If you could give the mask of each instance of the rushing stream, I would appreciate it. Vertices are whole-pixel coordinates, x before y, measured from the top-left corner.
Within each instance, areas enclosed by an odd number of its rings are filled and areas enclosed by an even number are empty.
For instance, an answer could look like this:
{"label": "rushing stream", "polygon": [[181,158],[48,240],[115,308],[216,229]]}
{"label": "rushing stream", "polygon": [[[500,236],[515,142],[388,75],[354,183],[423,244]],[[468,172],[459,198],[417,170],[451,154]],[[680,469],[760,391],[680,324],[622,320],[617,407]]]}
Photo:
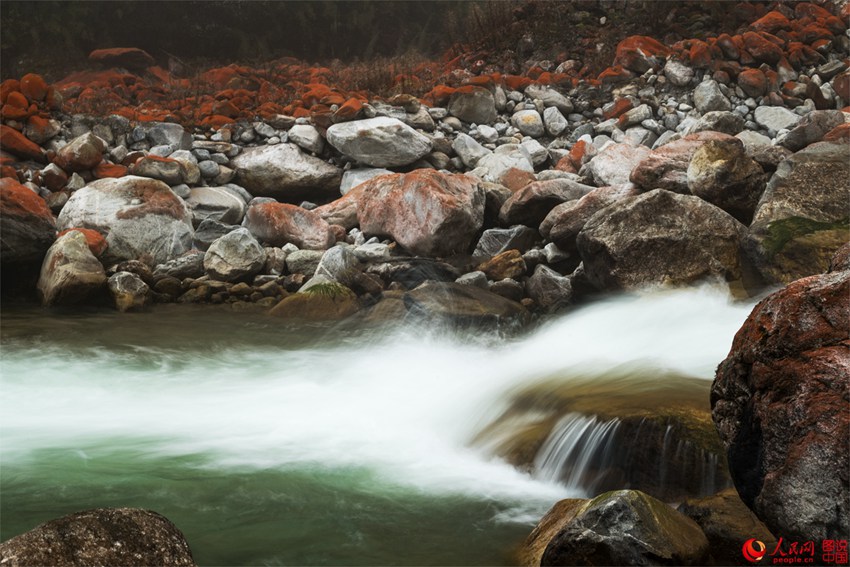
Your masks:
{"label": "rushing stream", "polygon": [[[614,369],[644,378],[617,381],[610,412],[617,413],[617,397],[640,401],[650,375],[672,373],[690,378],[703,393],[753,304],[728,302],[726,291],[704,288],[624,296],[597,303],[552,320],[521,337],[507,338],[478,333],[404,327],[379,330],[336,327],[290,327],[263,315],[173,306],[141,314],[103,312],[49,313],[34,307],[3,310],[0,409],[0,537],[5,540],[44,521],[86,508],[113,506],[150,508],[167,516],[185,533],[199,564],[505,564],[539,517],[558,499],[593,491],[572,464],[569,481],[546,470],[526,472],[498,457],[480,434],[504,414],[516,394],[542,383],[568,391],[575,376],[604,376]],[[569,445],[553,453],[552,443],[569,444],[569,434],[555,431],[540,459],[569,459]],[[557,423],[585,431],[594,417],[566,413]],[[675,386],[685,403],[708,405],[707,396],[688,402],[689,391]]]}

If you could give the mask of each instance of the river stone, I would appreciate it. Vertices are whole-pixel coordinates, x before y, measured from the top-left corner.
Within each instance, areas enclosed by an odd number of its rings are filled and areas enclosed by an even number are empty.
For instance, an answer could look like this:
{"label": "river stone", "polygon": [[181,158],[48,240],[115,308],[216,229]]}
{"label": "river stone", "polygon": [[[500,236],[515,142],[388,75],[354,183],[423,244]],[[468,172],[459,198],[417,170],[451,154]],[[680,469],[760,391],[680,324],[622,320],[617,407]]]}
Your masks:
{"label": "river stone", "polygon": [[357,168],[346,170],[343,174],[339,192],[343,195],[347,194],[350,190],[362,183],[378,176],[392,174],[393,172],[387,169],[381,168]]}
{"label": "river stone", "polygon": [[650,155],[651,150],[644,146],[633,147],[629,144],[611,144],[591,159],[586,165],[588,171],[598,186],[604,186],[617,185],[629,182],[632,171],[645,159]]}
{"label": "river stone", "polygon": [[809,146],[783,161],[769,181],[756,210],[746,242],[746,248],[761,276],[768,283],[786,283],[805,276],[825,272],[833,254],[841,245],[850,240],[850,224],[847,204],[850,200],[850,162],[846,145],[821,142]]}
{"label": "river stone", "polygon": [[338,194],[342,171],[338,168],[318,158],[303,153],[297,145],[289,143],[266,145],[247,149],[231,161],[236,173],[237,182],[255,196],[265,196],[288,202],[300,202],[305,199],[320,200],[333,197]]}
{"label": "river stone", "polygon": [[599,290],[626,290],[648,285],[685,285],[711,278],[720,278],[730,281],[742,278],[742,269],[739,256],[740,241],[746,229],[726,212],[694,196],[679,195],[668,191],[657,189],[635,197],[623,198],[594,214],[587,222],[577,238],[577,247],[583,261],[588,280]]}
{"label": "river stone", "polygon": [[540,263],[535,269],[533,274],[526,283],[526,292],[529,297],[534,300],[541,311],[548,313],[553,313],[570,305],[573,299],[572,283],[569,277],[563,276],[551,268]]}
{"label": "river stone", "polygon": [[354,251],[351,247],[338,245],[327,250],[322,257],[315,271],[316,276],[324,276],[331,280],[348,286],[352,285],[358,275],[361,271],[361,265],[359,260]]}
{"label": "river stone", "polygon": [[212,279],[231,282],[248,279],[256,274],[264,267],[266,259],[265,250],[247,228],[241,227],[221,237],[212,244],[205,254],[204,259],[204,268],[206,272]]}
{"label": "river stone", "polygon": [[101,508],[76,513],[44,523],[29,531],[0,544],[0,564],[11,567],[21,567],[49,565],[55,567],[85,567],[93,565],[155,565],[165,567],[194,567],[195,563],[189,546],[180,530],[166,518],[153,511],[127,508]]}
{"label": "river stone", "polygon": [[847,435],[850,430],[850,415],[848,411],[850,364],[850,320],[846,314],[850,292],[850,270],[801,278],[758,303],[735,337],[729,355],[718,367],[711,393],[712,415],[720,437],[727,449],[729,468],[741,498],[774,533],[793,541],[844,539],[850,531],[850,455],[847,450]]}
{"label": "river stone", "polygon": [[241,224],[246,208],[246,202],[223,187],[197,187],[190,190],[190,196],[185,200],[193,214],[193,223],[197,228],[206,218],[228,224]]}
{"label": "river stone", "polygon": [[813,143],[821,141],[826,134],[834,128],[845,123],[845,113],[839,110],[816,110],[807,114],[786,134],[777,140],[778,144],[792,151],[798,151]]}
{"label": "river stone", "polygon": [[[198,142],[193,142],[192,135],[183,128],[180,124],[167,122],[143,122],[136,127],[153,146],[160,145],[170,145],[179,150],[189,150],[195,147],[200,147]],[[210,151],[221,151],[221,149],[210,149]],[[228,143],[229,149],[233,148]]]}
{"label": "river stone", "polygon": [[783,107],[773,106],[760,106],[755,109],[754,114],[755,121],[773,135],[780,130],[785,129],[790,129],[800,121],[801,116]]}
{"label": "river stone", "polygon": [[702,114],[711,111],[730,111],[732,107],[731,103],[727,97],[722,93],[717,82],[713,80],[702,81],[694,90],[693,95],[694,105],[697,111]]}
{"label": "river stone", "polygon": [[514,169],[534,174],[534,168],[531,157],[521,144],[504,144],[497,147],[495,151],[480,158],[477,163],[476,172],[480,171],[481,175],[474,173],[486,181],[497,183],[501,183],[508,178]]}
{"label": "river stone", "polygon": [[568,127],[568,121],[556,107],[548,107],[544,110],[543,119],[546,131],[551,137],[556,137],[562,134]]}
{"label": "river stone", "polygon": [[679,505],[677,510],[697,523],[707,537],[710,547],[710,553],[713,560],[711,564],[720,565],[750,565],[741,554],[741,543],[753,538],[764,543],[767,549],[775,548],[776,539],[765,526],[741,500],[735,488],[728,488],[714,495],[700,498],[691,498]]}
{"label": "river stone", "polygon": [[388,236],[411,253],[426,256],[442,256],[468,252],[474,238],[482,227],[485,201],[484,191],[475,179],[468,176],[442,173],[432,170],[416,170],[407,174],[397,174],[375,178],[359,186],[357,213],[361,230],[367,235]]}
{"label": "river stone", "polygon": [[160,180],[172,186],[188,182],[187,178],[189,174],[184,165],[176,160],[156,156],[152,154],[142,158],[133,165],[130,169],[131,174],[142,177]]}
{"label": "river stone", "polygon": [[73,194],[58,216],[57,223],[59,230],[70,228],[91,228],[105,234],[108,246],[103,256],[104,262],[108,264],[138,258],[143,255],[151,255],[154,264],[161,264],[184,253],[191,247],[193,234],[190,211],[183,201],[164,183],[160,181],[136,176],[126,176],[118,179],[105,178],[90,183]]}
{"label": "river stone", "polygon": [[542,118],[537,110],[529,109],[525,109],[514,113],[511,118],[512,123],[524,136],[528,136],[536,138],[541,136],[546,132]]}
{"label": "river stone", "polygon": [[401,284],[405,289],[413,289],[427,281],[454,282],[460,275],[459,271],[452,265],[429,258],[413,257],[402,257],[374,263],[367,266],[366,272],[377,276],[388,286],[393,283]]}
{"label": "river stone", "polygon": [[565,96],[552,88],[546,86],[532,83],[524,91],[526,96],[532,99],[538,99],[543,102],[545,108],[553,107],[564,114],[568,114],[572,113],[574,108],[572,102]]}
{"label": "river stone", "polygon": [[708,141],[694,152],[687,171],[687,182],[691,193],[721,208],[746,225],[750,223],[757,204],[765,187],[765,175],[760,165],[748,157],[741,141],[736,138],[722,141]]}
{"label": "river stone", "polygon": [[[157,265],[153,272],[154,279],[159,279],[165,277],[173,277],[180,280],[187,278],[195,279],[204,275],[204,252],[197,250],[191,250],[186,253],[165,263]],[[233,227],[235,229],[240,227]]]}
{"label": "river stone", "polygon": [[708,541],[697,524],[664,503],[639,491],[621,490],[603,494],[584,504],[550,541],[541,558],[541,566],[570,565],[702,565],[708,554]]}
{"label": "river stone", "polygon": [[565,499],[557,502],[538,523],[533,530],[525,540],[518,555],[519,565],[526,567],[540,567],[544,551],[549,543],[566,524],[574,518],[577,511],[589,501],[585,499]]}
{"label": "river stone", "polygon": [[620,185],[596,188],[576,200],[568,201],[559,205],[552,209],[540,225],[540,232],[543,237],[553,242],[560,248],[569,253],[577,252],[576,243],[576,238],[586,223],[595,213],[618,200],[626,197],[638,195],[639,191],[635,185],[630,183]]}
{"label": "river stone", "polygon": [[493,152],[485,148],[469,135],[462,133],[458,133],[455,139],[452,143],[452,148],[463,163],[467,167],[471,169],[475,167],[478,161],[483,157]]}
{"label": "river stone", "polygon": [[500,211],[499,220],[503,225],[508,226],[519,224],[537,228],[554,207],[564,202],[578,199],[592,191],[593,187],[576,182],[569,179],[553,179],[546,181],[537,181],[529,184],[512,195],[503,205]]}
{"label": "river stone", "polygon": [[664,73],[666,77],[673,85],[681,87],[688,85],[694,76],[694,70],[677,59],[669,58],[664,65]]}
{"label": "river stone", "polygon": [[303,274],[308,277],[313,277],[324,254],[324,252],[313,250],[297,250],[287,254],[285,262],[287,269],[291,274]]}
{"label": "river stone", "polygon": [[688,133],[695,133],[705,131],[709,131],[720,132],[734,136],[743,131],[745,125],[745,121],[743,117],[737,113],[726,111],[711,111],[706,113],[695,122],[689,129]]}
{"label": "river stone", "polygon": [[315,212],[290,204],[271,202],[253,203],[248,209],[243,223],[257,239],[271,246],[282,246],[287,243],[292,243],[302,249],[319,250],[327,250],[335,241],[335,237],[329,225]]}
{"label": "river stone", "polygon": [[375,167],[398,167],[408,165],[428,154],[432,147],[430,139],[397,119],[386,117],[377,117],[369,119],[333,124],[327,131],[327,140],[335,148],[344,155],[361,163]]}
{"label": "river stone", "polygon": [[122,312],[143,310],[146,305],[150,289],[146,283],[137,274],[126,271],[119,271],[108,278],[107,285],[118,311]]}
{"label": "river stone", "polygon": [[222,236],[238,228],[241,225],[231,225],[220,222],[212,218],[206,218],[200,222],[194,233],[193,244],[195,248],[202,251],[206,251],[213,242]]}
{"label": "river stone", "polygon": [[54,163],[67,173],[76,172],[92,169],[102,161],[103,155],[107,148],[106,143],[101,139],[90,132],[87,132],[70,141],[70,142],[58,150]]}
{"label": "river stone", "polygon": [[34,192],[11,178],[1,178],[0,183],[0,260],[4,265],[17,264],[27,264],[40,265],[45,254],[56,238],[55,221],[51,212],[44,200]]}
{"label": "river stone", "polygon": [[322,283],[313,286],[309,289],[286,297],[271,309],[269,314],[276,317],[290,320],[305,321],[336,321],[344,319],[356,313],[360,308],[357,296],[347,287],[338,283]]}
{"label": "river stone", "polygon": [[519,278],[525,274],[527,268],[520,251],[516,249],[511,249],[500,253],[485,261],[480,264],[476,269],[482,272],[491,280],[497,282],[508,278],[513,279]]}
{"label": "river stone", "polygon": [[452,282],[427,282],[405,294],[404,301],[409,313],[415,317],[431,321],[441,321],[463,326],[483,326],[525,324],[528,320],[528,314],[525,308],[520,304],[480,288],[456,283]]}
{"label": "river stone", "polygon": [[106,275],[103,266],[91,252],[84,234],[78,231],[71,231],[58,238],[49,249],[45,256],[37,286],[44,305],[71,305],[80,303],[101,291],[106,282]]}
{"label": "river stone", "polygon": [[481,258],[492,257],[507,250],[516,249],[526,253],[539,239],[539,234],[535,230],[523,225],[516,225],[509,228],[497,228],[485,230],[476,245],[473,255],[474,258]]}
{"label": "river stone", "polygon": [[465,122],[479,124],[489,124],[495,121],[497,116],[494,96],[489,90],[476,86],[460,87],[451,95],[447,109],[451,115]]}
{"label": "river stone", "polygon": [[313,125],[307,124],[295,124],[288,132],[288,139],[303,149],[310,152],[317,154],[321,153],[324,148],[324,141],[320,133]]}

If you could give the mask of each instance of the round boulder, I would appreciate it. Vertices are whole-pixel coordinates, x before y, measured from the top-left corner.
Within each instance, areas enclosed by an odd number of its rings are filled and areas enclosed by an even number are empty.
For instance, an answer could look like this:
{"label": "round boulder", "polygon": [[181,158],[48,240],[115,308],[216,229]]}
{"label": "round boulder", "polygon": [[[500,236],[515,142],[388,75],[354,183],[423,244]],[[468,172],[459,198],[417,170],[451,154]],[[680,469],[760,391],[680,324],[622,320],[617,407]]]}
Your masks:
{"label": "round boulder", "polygon": [[230,162],[236,172],[236,182],[255,196],[266,196],[289,202],[299,202],[305,199],[320,200],[331,198],[338,195],[342,173],[340,169],[320,159],[304,153],[297,145],[290,143],[267,145],[246,149]]}
{"label": "round boulder", "polygon": [[327,131],[327,140],[335,148],[344,155],[361,163],[380,168],[406,166],[428,154],[432,148],[430,139],[397,119],[388,117],[377,117],[369,119],[333,124]]}
{"label": "round boulder", "polygon": [[245,279],[256,274],[264,267],[266,259],[265,249],[258,242],[247,228],[241,227],[217,239],[204,254],[204,268],[207,274],[213,279],[223,281],[237,281]]}

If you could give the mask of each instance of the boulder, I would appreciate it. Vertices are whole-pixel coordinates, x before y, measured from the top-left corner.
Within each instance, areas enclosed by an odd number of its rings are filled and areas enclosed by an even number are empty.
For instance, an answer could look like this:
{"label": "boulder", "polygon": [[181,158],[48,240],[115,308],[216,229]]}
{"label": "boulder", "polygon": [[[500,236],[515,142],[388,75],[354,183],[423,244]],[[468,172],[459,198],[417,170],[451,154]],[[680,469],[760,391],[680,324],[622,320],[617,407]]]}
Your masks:
{"label": "boulder", "polygon": [[457,134],[456,138],[452,143],[452,148],[465,165],[470,169],[476,167],[477,162],[483,157],[493,152],[485,148],[470,136],[461,132]]}
{"label": "boulder", "polygon": [[181,280],[187,278],[191,278],[195,279],[201,277],[204,273],[204,252],[196,250],[190,250],[190,251],[178,257],[156,266],[153,273],[154,278],[158,279],[164,277],[173,277]]}
{"label": "boulder", "polygon": [[246,211],[246,204],[243,199],[224,187],[197,187],[190,190],[189,197],[184,200],[193,214],[193,223],[197,228],[206,218],[228,224],[237,224],[241,223]]}
{"label": "boulder", "polygon": [[54,163],[66,172],[75,172],[93,169],[96,166],[102,161],[104,152],[106,151],[107,147],[104,141],[90,132],[88,132],[72,140],[58,151]]}
{"label": "boulder", "polygon": [[397,119],[386,117],[377,117],[369,119],[333,124],[327,131],[327,140],[333,147],[346,156],[361,163],[380,168],[406,166],[423,157],[431,151],[431,142],[429,138]]}
{"label": "boulder", "polygon": [[495,151],[480,158],[476,165],[475,174],[489,182],[500,183],[506,183],[507,178],[516,170],[534,174],[534,168],[531,157],[521,144],[505,144],[497,147]]}
{"label": "boulder", "polygon": [[560,248],[567,252],[571,253],[576,251],[576,238],[586,223],[595,213],[618,200],[626,197],[638,195],[639,191],[635,185],[631,183],[621,185],[596,188],[586,194],[579,199],[565,202],[552,209],[540,225],[540,232],[543,237],[552,241]]}
{"label": "boulder", "polygon": [[213,242],[222,236],[240,227],[237,225],[231,225],[225,224],[211,218],[208,218],[201,221],[195,230],[193,240],[193,246],[199,250],[206,251]]}
{"label": "boulder", "polygon": [[387,287],[393,283],[399,284],[406,289],[412,289],[428,281],[453,282],[461,275],[457,269],[449,264],[428,258],[408,257],[401,257],[379,262],[372,263],[366,267],[366,272],[379,277]]}
{"label": "boulder", "polygon": [[507,250],[513,249],[517,249],[524,252],[530,249],[539,238],[540,235],[534,230],[526,226],[520,225],[516,225],[509,228],[497,228],[485,230],[476,245],[473,255],[474,258],[481,258],[492,257]]}
{"label": "boulder", "polygon": [[820,141],[834,128],[845,123],[845,113],[839,110],[816,110],[807,114],[793,126],[791,130],[777,141],[778,144],[795,152],[802,149],[811,144]]}
{"label": "boulder", "polygon": [[54,217],[44,200],[34,192],[11,178],[1,178],[0,183],[0,260],[4,264],[40,264],[46,252],[56,238],[56,229]]}
{"label": "boulder", "polygon": [[290,204],[272,202],[252,203],[245,214],[244,226],[260,241],[272,246],[281,246],[287,243],[294,243],[298,248],[313,250],[324,250],[332,246],[335,241],[334,235],[328,223],[324,221],[318,213]]}
{"label": "boulder", "polygon": [[721,439],[726,446],[730,471],[742,500],[772,532],[793,541],[844,539],[850,531],[850,453],[846,450],[850,426],[850,383],[847,378],[850,373],[850,321],[846,315],[850,292],[850,271],[840,271],[797,280],[758,303],[735,337],[729,355],[718,367],[711,393],[712,416]]}
{"label": "boulder", "polygon": [[642,74],[651,69],[659,68],[671,50],[654,38],[646,36],[631,36],[622,40],[616,47],[614,65]]}
{"label": "boulder", "polygon": [[485,274],[490,280],[497,281],[503,280],[507,278],[517,279],[525,274],[527,268],[520,251],[515,249],[511,249],[498,254],[480,264],[477,269]]}
{"label": "boulder", "polygon": [[496,120],[495,98],[489,90],[478,86],[466,86],[455,90],[452,94],[447,107],[449,114],[465,122],[480,124],[490,124]]}
{"label": "boulder", "polygon": [[602,494],[582,505],[550,541],[542,556],[540,566],[568,565],[702,565],[708,554],[709,543],[697,524],[666,504],[639,491],[621,490]]}
{"label": "boulder", "polygon": [[368,235],[389,236],[411,253],[426,256],[439,256],[468,252],[474,238],[482,226],[485,201],[484,191],[474,178],[463,175],[446,174],[431,170],[416,170],[410,173],[378,177],[363,184],[358,188],[357,214],[361,230]]}
{"label": "boulder", "polygon": [[675,86],[687,86],[694,77],[694,71],[691,67],[676,59],[671,58],[666,61],[664,68],[664,73],[670,83],[671,83]]}
{"label": "boulder", "polygon": [[11,154],[23,159],[29,159],[41,162],[46,162],[44,151],[39,145],[30,140],[19,131],[4,124],[0,124],[0,149]]}
{"label": "boulder", "polygon": [[324,141],[316,127],[309,124],[295,124],[288,132],[288,139],[303,149],[310,152],[317,154],[321,153],[324,148]]}
{"label": "boulder", "polygon": [[189,546],[180,530],[166,518],[153,511],[127,508],[101,508],[76,513],[44,523],[33,529],[0,544],[0,562],[11,567],[48,565],[56,567],[83,567],[93,565],[155,565],[165,567],[194,567],[195,563]]}
{"label": "boulder", "polygon": [[107,48],[92,51],[88,56],[89,60],[100,63],[106,67],[122,67],[133,70],[143,70],[156,64],[152,56],[142,49],[136,48]]}
{"label": "boulder", "polygon": [[525,109],[516,112],[512,115],[511,120],[512,124],[525,136],[536,138],[541,136],[545,133],[545,129],[542,117],[535,109]]}
{"label": "boulder", "polygon": [[526,293],[536,304],[541,312],[554,313],[570,305],[573,300],[573,292],[570,278],[562,275],[545,265],[540,264],[535,267],[533,274],[526,283]]}
{"label": "boulder", "polygon": [[226,234],[214,242],[206,252],[204,258],[204,269],[211,279],[234,282],[248,279],[256,274],[264,267],[266,260],[266,252],[256,239],[247,228],[242,227]]}
{"label": "boulder", "polygon": [[131,311],[136,311],[144,309],[149,295],[150,288],[137,274],[126,271],[120,271],[110,276],[107,282],[107,286],[111,294],[117,309],[122,312]]}
{"label": "boulder", "polygon": [[347,170],[343,173],[340,188],[340,192],[343,196],[355,187],[368,180],[383,175],[392,174],[392,171],[382,168],[357,168]]}
{"label": "boulder", "polygon": [[689,128],[688,133],[694,133],[708,131],[725,133],[733,136],[743,131],[745,126],[745,120],[741,115],[733,112],[725,111],[711,111],[706,113],[701,117]]}
{"label": "boulder", "polygon": [[534,529],[525,540],[519,553],[518,562],[522,567],[540,567],[544,551],[549,543],[568,522],[574,518],[576,513],[589,500],[583,499],[564,499],[555,504],[538,523]]}
{"label": "boulder", "polygon": [[[154,122],[140,123],[133,132],[138,132],[142,135],[150,142],[152,146],[170,146],[178,150],[186,150],[203,147],[206,142],[194,142],[191,133],[187,132],[180,124],[167,122]],[[211,142],[217,146],[206,146],[211,151],[225,153],[232,155],[233,150],[238,148],[229,144],[218,142]]]}
{"label": "boulder", "polygon": [[303,292],[296,293],[285,298],[272,308],[268,314],[279,318],[302,321],[336,321],[344,319],[359,311],[360,307],[358,300],[353,291],[341,284],[333,282],[315,284]]}
{"label": "boulder", "polygon": [[500,222],[505,226],[520,224],[532,227],[538,227],[554,207],[562,203],[578,199],[591,192],[594,188],[568,179],[552,179],[547,181],[537,181],[529,184],[512,195],[502,206],[499,216]]}
{"label": "boulder", "polygon": [[696,150],[709,141],[724,141],[732,139],[732,136],[723,133],[706,131],[692,134],[654,149],[651,153],[638,163],[631,173],[629,180],[644,190],[663,189],[683,194],[689,194],[687,175],[688,168],[692,157]]}
{"label": "boulder", "polygon": [[758,106],[754,112],[754,118],[756,122],[767,130],[773,136],[780,130],[793,128],[800,120],[801,116],[783,107],[773,106]]}
{"label": "boulder", "polygon": [[553,88],[543,85],[533,83],[525,88],[525,95],[533,100],[537,99],[543,102],[545,108],[549,108],[553,107],[563,114],[569,114],[573,112],[574,108],[571,100]]}
{"label": "boulder", "polygon": [[44,305],[72,305],[82,302],[102,290],[107,280],[103,266],[91,252],[84,235],[77,231],[71,231],[58,239],[52,245],[45,256],[37,286]]}
{"label": "boulder", "polygon": [[757,204],[765,187],[765,174],[760,165],[747,156],[742,142],[736,138],[722,141],[716,140],[706,142],[694,152],[687,171],[687,182],[691,193],[721,208],[746,225],[750,223]]}
{"label": "boulder", "polygon": [[607,186],[628,183],[633,169],[650,155],[651,150],[643,145],[635,147],[628,144],[611,144],[590,160],[586,165],[588,171],[598,186]]}
{"label": "boulder", "polygon": [[635,197],[626,197],[604,208],[591,217],[577,237],[577,247],[582,259],[588,280],[599,290],[615,290],[632,289],[648,285],[684,285],[710,278],[720,278],[731,281],[739,279],[743,276],[739,250],[745,227],[724,211],[694,196],[686,196],[658,189]]}
{"label": "boulder", "polygon": [[361,264],[354,251],[351,247],[339,245],[327,250],[322,257],[315,271],[316,276],[323,276],[333,281],[349,286],[353,284],[361,270]]}
{"label": "boulder", "polygon": [[265,196],[288,202],[299,202],[305,199],[321,201],[338,195],[342,173],[340,169],[318,158],[303,153],[297,145],[290,143],[267,145],[247,149],[230,162],[236,172],[236,182],[255,196]]}
{"label": "boulder", "polygon": [[528,314],[524,307],[518,303],[477,287],[450,282],[427,282],[405,294],[404,301],[409,313],[414,317],[432,321],[439,321],[464,326],[479,326],[490,327],[494,325],[522,325],[528,321]]}
{"label": "boulder", "polygon": [[[130,172],[134,175],[159,180],[164,182],[171,186],[179,185],[183,183],[197,183],[200,174],[195,164],[192,172],[186,164],[174,159],[161,157],[151,154],[140,159],[130,168]],[[198,174],[193,176],[193,172]]]}
{"label": "boulder", "polygon": [[325,252],[313,250],[297,250],[288,254],[285,259],[285,265],[290,274],[302,274],[308,277],[312,277],[315,273]]}
{"label": "boulder", "polygon": [[570,124],[557,107],[548,107],[544,110],[543,117],[544,125],[548,134],[553,137],[557,137],[567,129]]}
{"label": "boulder", "polygon": [[756,210],[746,242],[746,248],[758,271],[766,283],[787,283],[796,279],[825,271],[833,254],[841,245],[850,240],[850,227],[847,204],[850,200],[850,162],[847,158],[847,145],[822,142],[807,147],[783,161],[769,181]]}
{"label": "boulder", "polygon": [[696,110],[702,114],[711,111],[728,111],[732,109],[732,105],[728,98],[723,94],[717,82],[713,80],[707,80],[700,83],[693,91],[693,99]]}
{"label": "boulder", "polygon": [[155,264],[163,263],[180,255],[191,248],[193,231],[189,209],[182,200],[162,181],[134,176],[126,176],[118,179],[105,178],[95,181],[73,193],[59,215],[57,225],[60,230],[68,228],[91,228],[105,234],[108,246],[103,258],[106,263],[135,259],[143,255],[151,255]]}

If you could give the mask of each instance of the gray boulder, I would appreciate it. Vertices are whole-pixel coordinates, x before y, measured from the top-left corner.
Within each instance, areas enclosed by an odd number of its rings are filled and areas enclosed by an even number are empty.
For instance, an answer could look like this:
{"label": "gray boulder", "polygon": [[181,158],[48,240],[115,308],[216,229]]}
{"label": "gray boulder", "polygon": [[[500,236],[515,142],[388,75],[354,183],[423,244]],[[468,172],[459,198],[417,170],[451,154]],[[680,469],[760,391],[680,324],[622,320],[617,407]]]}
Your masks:
{"label": "gray boulder", "polygon": [[528,313],[522,305],[478,287],[450,282],[426,282],[404,295],[404,302],[409,314],[414,317],[450,323],[463,326],[520,325],[528,322]]}
{"label": "gray boulder", "polygon": [[288,132],[288,139],[306,151],[316,154],[321,153],[324,148],[324,140],[318,130],[313,125],[305,124],[295,124]]}
{"label": "gray boulder", "polygon": [[534,300],[540,310],[547,313],[553,313],[570,305],[573,300],[573,292],[570,278],[562,275],[545,265],[540,264],[535,267],[533,275],[526,281],[526,292],[529,297]]}
{"label": "gray boulder", "polygon": [[708,80],[700,83],[693,91],[693,99],[696,110],[702,114],[711,111],[728,111],[732,109],[732,105],[728,98],[721,91],[718,83],[713,80]]}
{"label": "gray boulder", "polygon": [[800,120],[801,116],[783,107],[775,106],[758,106],[754,112],[754,116],[756,123],[765,128],[773,137],[780,130],[793,128]]}
{"label": "gray boulder", "polygon": [[204,275],[204,252],[196,250],[192,250],[183,255],[156,266],[153,273],[155,279],[159,279],[165,277],[173,277],[181,280],[187,278],[195,279]]}
{"label": "gray boulder", "polygon": [[588,171],[598,186],[604,186],[617,185],[630,182],[631,171],[650,155],[651,150],[644,146],[634,147],[628,144],[611,144],[591,159],[586,165]]}
{"label": "gray boulder", "polygon": [[788,133],[777,140],[778,144],[792,151],[798,151],[813,143],[821,141],[829,131],[845,122],[845,113],[839,110],[815,110],[805,115]]}
{"label": "gray boulder", "polygon": [[529,109],[525,109],[514,113],[511,118],[512,123],[523,135],[535,138],[542,136],[545,132],[543,120],[537,110]]}
{"label": "gray boulder", "polygon": [[451,95],[447,109],[451,115],[465,122],[479,124],[489,124],[495,121],[497,116],[494,96],[490,91],[482,87],[472,86],[459,89]]}
{"label": "gray boulder", "polygon": [[473,255],[474,258],[483,258],[495,256],[507,250],[514,249],[524,252],[530,249],[539,238],[541,236],[533,229],[523,225],[516,225],[509,228],[496,228],[485,230],[476,245]]}
{"label": "gray boulder", "polygon": [[471,169],[476,167],[477,162],[483,157],[493,152],[485,148],[469,135],[462,133],[458,133],[455,139],[452,143],[452,148],[461,159],[466,166]]}
{"label": "gray boulder", "polygon": [[120,271],[110,276],[107,282],[107,286],[117,309],[122,312],[143,310],[148,300],[150,288],[137,274],[125,271]]}
{"label": "gray boulder", "polygon": [[431,151],[431,143],[430,139],[397,119],[386,117],[378,117],[369,119],[333,124],[327,131],[327,139],[330,144],[344,155],[361,163],[375,167],[398,167],[408,165],[423,157]]}
{"label": "gray boulder", "polygon": [[361,264],[352,247],[338,245],[327,250],[323,255],[315,271],[315,275],[327,277],[328,279],[348,286],[352,285],[360,271]]}
{"label": "gray boulder", "polygon": [[206,218],[229,224],[241,224],[247,206],[244,200],[224,187],[198,187],[191,189],[189,197],[185,200],[193,214],[193,223],[197,228]]}
{"label": "gray boulder", "polygon": [[543,102],[545,108],[553,107],[565,114],[569,114],[573,112],[574,107],[571,101],[564,95],[552,88],[544,85],[530,84],[524,91],[526,96],[532,99],[537,99]]}
{"label": "gray boulder", "polygon": [[46,253],[37,286],[44,305],[71,305],[80,303],[101,291],[106,283],[106,276],[103,266],[91,252],[84,235],[78,231],[71,231],[56,240]]}
{"label": "gray boulder", "polygon": [[393,172],[387,169],[381,168],[357,168],[346,170],[343,174],[339,192],[343,195],[347,194],[350,190],[364,182],[378,176],[392,174]]}
{"label": "gray boulder", "polygon": [[320,200],[337,196],[342,174],[340,169],[318,158],[303,153],[297,145],[289,143],[266,145],[247,149],[231,161],[236,173],[237,182],[255,196],[265,196],[288,202],[299,202],[306,199]]}
{"label": "gray boulder", "polygon": [[207,274],[213,279],[221,281],[236,281],[246,279],[256,274],[264,267],[266,259],[266,252],[248,229],[243,227],[224,235],[213,243],[207,251],[204,257],[204,268]]}

